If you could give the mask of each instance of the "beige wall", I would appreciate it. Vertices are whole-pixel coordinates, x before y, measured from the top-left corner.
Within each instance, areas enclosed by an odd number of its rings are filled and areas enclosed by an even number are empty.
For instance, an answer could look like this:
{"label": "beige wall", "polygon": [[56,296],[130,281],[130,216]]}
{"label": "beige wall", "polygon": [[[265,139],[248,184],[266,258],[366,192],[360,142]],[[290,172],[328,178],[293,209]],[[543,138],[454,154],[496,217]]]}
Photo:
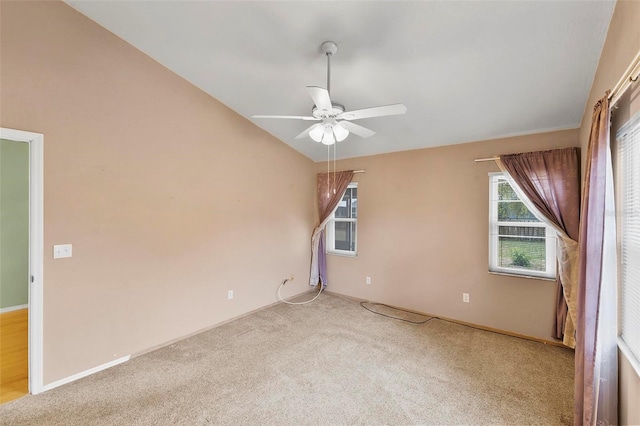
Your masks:
{"label": "beige wall", "polygon": [[[597,100],[604,96],[606,91],[613,88],[635,56],[640,50],[640,1],[618,1],[610,24],[606,40],[585,110],[580,131],[580,143],[586,156],[593,107]],[[620,353],[620,424],[640,424],[640,378],[625,358],[624,354]],[[640,92],[636,86],[633,97],[630,92],[621,103],[621,107],[614,111],[614,127],[621,124],[640,108]]]}
{"label": "beige wall", "polygon": [[[402,152],[340,161],[337,169],[365,169],[366,173],[355,175],[358,182],[358,258],[328,256],[328,290],[338,293],[464,321],[551,341],[556,289],[556,282],[492,274],[488,273],[488,244],[489,172],[499,171],[494,162],[474,163],[474,159],[502,154],[574,146],[578,144],[578,130],[563,131],[444,147]],[[462,292],[470,293],[470,303],[462,303]],[[365,285],[365,276],[372,277],[372,285]],[[322,171],[327,165],[319,163],[316,170]]]}
{"label": "beige wall", "polygon": [[619,425],[636,425],[640,424],[640,378],[629,361],[621,351],[618,351],[619,355],[619,416]]}
{"label": "beige wall", "polygon": [[[128,354],[134,354],[277,301],[274,292],[282,279],[292,274],[298,278],[285,290],[287,296],[307,290],[310,235],[314,222],[315,164],[61,2],[2,2],[1,7],[1,126],[44,133],[44,229],[45,234],[44,295],[44,381],[45,385]],[[73,243],[73,258],[52,260],[52,244]],[[229,289],[236,291],[234,300],[226,300]]]}

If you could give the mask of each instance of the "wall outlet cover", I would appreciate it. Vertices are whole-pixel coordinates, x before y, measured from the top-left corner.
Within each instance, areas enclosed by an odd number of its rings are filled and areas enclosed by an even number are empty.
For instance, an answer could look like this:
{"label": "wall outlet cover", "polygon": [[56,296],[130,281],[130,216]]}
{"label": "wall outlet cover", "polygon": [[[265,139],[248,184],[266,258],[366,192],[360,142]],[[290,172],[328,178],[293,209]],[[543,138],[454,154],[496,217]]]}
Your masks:
{"label": "wall outlet cover", "polygon": [[62,244],[60,245],[54,245],[53,248],[53,258],[55,259],[64,258],[68,258],[72,257],[72,244]]}

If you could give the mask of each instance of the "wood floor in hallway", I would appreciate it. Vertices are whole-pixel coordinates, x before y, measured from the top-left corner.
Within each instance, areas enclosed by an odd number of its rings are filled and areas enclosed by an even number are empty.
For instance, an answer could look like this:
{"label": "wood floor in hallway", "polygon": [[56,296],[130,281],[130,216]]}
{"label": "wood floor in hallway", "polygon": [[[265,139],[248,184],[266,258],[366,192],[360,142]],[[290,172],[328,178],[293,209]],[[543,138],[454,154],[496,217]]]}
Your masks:
{"label": "wood floor in hallway", "polygon": [[28,309],[21,309],[0,314],[0,404],[16,399],[28,393]]}

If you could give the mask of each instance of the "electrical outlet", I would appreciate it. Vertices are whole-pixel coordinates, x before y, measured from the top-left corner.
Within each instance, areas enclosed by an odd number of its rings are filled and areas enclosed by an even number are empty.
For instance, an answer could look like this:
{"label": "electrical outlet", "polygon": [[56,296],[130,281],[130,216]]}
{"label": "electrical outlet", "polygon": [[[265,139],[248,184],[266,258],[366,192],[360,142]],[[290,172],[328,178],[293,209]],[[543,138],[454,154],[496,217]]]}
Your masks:
{"label": "electrical outlet", "polygon": [[469,297],[469,293],[463,293],[463,301],[464,303],[468,303],[470,302]]}
{"label": "electrical outlet", "polygon": [[72,257],[72,244],[63,244],[61,245],[54,245],[53,248],[53,258],[55,259],[64,258],[68,258]]}
{"label": "electrical outlet", "polygon": [[366,279],[366,284],[370,285],[371,283],[371,277],[367,276]]}
{"label": "electrical outlet", "polygon": [[234,295],[234,294],[233,290],[229,290],[228,293],[228,300],[229,300],[233,299]]}

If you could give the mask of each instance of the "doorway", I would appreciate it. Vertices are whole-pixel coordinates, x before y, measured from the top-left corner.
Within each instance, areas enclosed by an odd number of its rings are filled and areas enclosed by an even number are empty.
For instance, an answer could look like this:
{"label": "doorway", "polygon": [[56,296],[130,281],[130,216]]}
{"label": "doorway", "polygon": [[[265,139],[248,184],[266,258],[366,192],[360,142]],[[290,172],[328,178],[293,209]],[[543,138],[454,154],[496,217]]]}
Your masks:
{"label": "doorway", "polygon": [[29,393],[35,394],[42,392],[42,334],[43,292],[42,288],[43,250],[43,135],[19,130],[0,128],[0,328],[2,341],[0,357],[0,402],[6,402]]}
{"label": "doorway", "polygon": [[28,322],[29,246],[29,143],[0,139],[0,355],[0,403],[7,402],[28,393]]}

